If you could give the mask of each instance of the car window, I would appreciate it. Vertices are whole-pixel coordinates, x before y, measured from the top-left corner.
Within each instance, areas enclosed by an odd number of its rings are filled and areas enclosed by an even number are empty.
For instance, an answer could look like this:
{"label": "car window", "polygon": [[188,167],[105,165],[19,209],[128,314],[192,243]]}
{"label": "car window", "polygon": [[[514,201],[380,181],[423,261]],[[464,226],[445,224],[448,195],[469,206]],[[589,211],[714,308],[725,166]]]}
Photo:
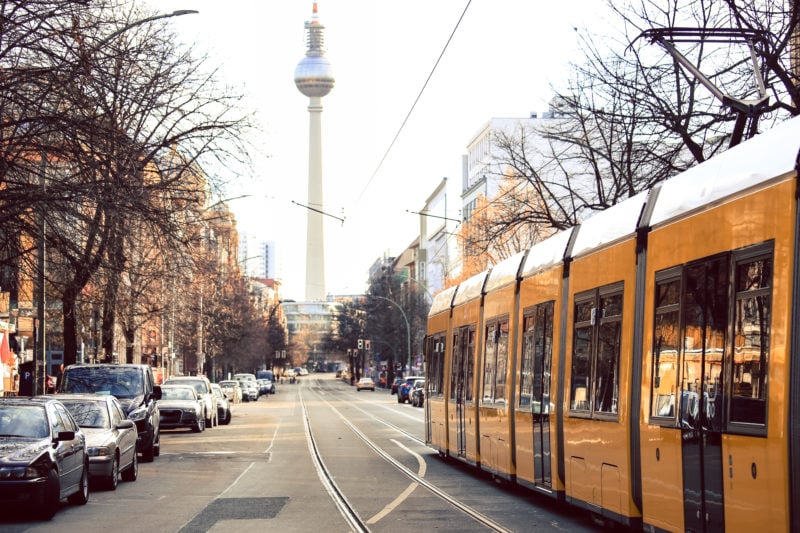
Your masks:
{"label": "car window", "polygon": [[177,387],[173,388],[169,387],[163,387],[162,390],[162,400],[193,400],[197,397],[193,394],[191,389],[184,387]]}
{"label": "car window", "polygon": [[118,398],[130,399],[143,394],[144,386],[141,368],[118,366],[102,366],[98,367],[86,366],[77,366],[69,369],[63,377],[62,392],[85,393],[95,393],[110,394]]}
{"label": "car window", "polygon": [[127,418],[119,403],[115,401],[111,405],[111,421],[114,426],[118,425],[119,423]]}
{"label": "car window", "polygon": [[52,409],[52,418],[51,423],[54,434],[63,431],[76,431],[77,429],[73,423],[71,418],[64,407],[59,404],[53,404]]}
{"label": "car window", "polygon": [[108,412],[104,402],[90,401],[62,400],[62,402],[66,407],[75,421],[80,427],[91,428],[106,428],[110,427]]}
{"label": "car window", "polygon": [[9,405],[0,407],[0,435],[7,436],[13,436],[35,438],[44,438],[49,435],[49,431],[44,408],[37,406],[23,406]]}

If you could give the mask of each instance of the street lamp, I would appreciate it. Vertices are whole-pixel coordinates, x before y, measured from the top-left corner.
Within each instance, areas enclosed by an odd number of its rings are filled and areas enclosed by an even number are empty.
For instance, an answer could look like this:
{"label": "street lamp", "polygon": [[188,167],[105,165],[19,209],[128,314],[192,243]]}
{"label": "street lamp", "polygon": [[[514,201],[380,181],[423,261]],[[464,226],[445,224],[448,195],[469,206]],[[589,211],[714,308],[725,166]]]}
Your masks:
{"label": "street lamp", "polygon": [[405,321],[407,332],[407,346],[408,368],[410,372],[412,366],[411,345],[410,325],[406,314],[400,305],[396,302],[386,297],[374,295],[370,295],[370,297],[381,299],[391,303],[399,309]]}
{"label": "street lamp", "polygon": [[176,10],[170,13],[155,15],[133,22],[113,32],[98,43],[95,47],[95,49],[106,44],[117,36],[135,27],[157,20],[180,16],[190,14],[198,14],[200,11],[192,10],[185,10]]}

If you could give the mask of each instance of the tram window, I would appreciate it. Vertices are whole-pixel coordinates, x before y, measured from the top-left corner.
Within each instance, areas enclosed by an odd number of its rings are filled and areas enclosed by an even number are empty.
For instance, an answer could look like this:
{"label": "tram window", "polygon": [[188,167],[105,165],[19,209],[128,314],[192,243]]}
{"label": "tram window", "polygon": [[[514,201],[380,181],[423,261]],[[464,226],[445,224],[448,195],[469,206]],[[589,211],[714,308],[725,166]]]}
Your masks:
{"label": "tram window", "polygon": [[473,389],[474,385],[475,372],[474,368],[475,362],[474,353],[475,355],[475,331],[474,327],[471,327],[468,333],[466,361],[465,393],[465,402],[472,402],[474,395]]}
{"label": "tram window", "polygon": [[591,414],[616,415],[618,411],[619,377],[619,363],[621,336],[623,295],[622,282],[576,295],[574,313],[575,318],[573,342],[570,409],[577,414],[582,412]]}
{"label": "tram window", "polygon": [[538,305],[525,315],[523,323],[523,348],[519,398],[518,402],[520,408],[531,408],[535,414],[545,414],[549,412],[550,376],[551,367],[553,318],[554,302],[550,301]]}
{"label": "tram window", "polygon": [[655,322],[653,340],[652,388],[650,417],[670,418],[670,423],[674,423],[676,412],[676,393],[678,385],[680,322],[680,300],[681,288],[680,269],[674,269],[656,281]]}
{"label": "tram window", "polygon": [[766,426],[767,384],[769,357],[772,261],[770,256],[742,258],[735,266],[734,352],[732,360],[730,422],[762,426]]}
{"label": "tram window", "polygon": [[613,414],[617,413],[618,406],[619,374],[619,359],[621,336],[622,294],[614,294],[601,298],[602,317],[598,332],[598,341],[596,359],[596,368],[594,380],[594,411]]}
{"label": "tram window", "polygon": [[518,404],[519,408],[530,408],[533,394],[533,359],[535,342],[533,326],[534,326],[534,315],[526,315],[523,320],[523,347],[521,357],[521,374]]}
{"label": "tram window", "polygon": [[508,343],[508,320],[489,323],[486,327],[486,336],[484,356],[483,399],[483,404],[504,404],[506,400],[507,351]]}
{"label": "tram window", "polygon": [[428,346],[427,355],[428,359],[427,368],[428,376],[426,380],[427,391],[426,393],[429,398],[439,396],[442,394],[444,382],[444,343],[445,337],[442,333],[428,337]]}

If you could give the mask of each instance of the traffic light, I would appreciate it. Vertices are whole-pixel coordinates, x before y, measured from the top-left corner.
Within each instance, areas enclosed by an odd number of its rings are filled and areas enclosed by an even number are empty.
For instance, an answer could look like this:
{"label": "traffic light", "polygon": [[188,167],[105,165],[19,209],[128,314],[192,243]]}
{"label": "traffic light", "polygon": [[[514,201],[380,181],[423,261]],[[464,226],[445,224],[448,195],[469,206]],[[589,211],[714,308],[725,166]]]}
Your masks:
{"label": "traffic light", "polygon": [[358,340],[358,348],[359,350],[363,349],[364,340],[360,338]]}
{"label": "traffic light", "polygon": [[367,339],[365,341],[365,349],[368,351],[370,351],[370,341],[371,340]]}

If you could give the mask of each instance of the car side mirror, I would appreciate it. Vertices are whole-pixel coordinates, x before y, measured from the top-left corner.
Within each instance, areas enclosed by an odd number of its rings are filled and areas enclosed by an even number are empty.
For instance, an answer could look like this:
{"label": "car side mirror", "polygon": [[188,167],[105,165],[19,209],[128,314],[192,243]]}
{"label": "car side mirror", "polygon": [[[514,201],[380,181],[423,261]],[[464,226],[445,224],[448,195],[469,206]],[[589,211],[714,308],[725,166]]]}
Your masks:
{"label": "car side mirror", "polygon": [[55,434],[54,442],[74,440],[75,438],[75,431],[60,431]]}
{"label": "car side mirror", "polygon": [[126,420],[122,420],[116,425],[116,429],[131,429],[135,427],[135,423],[128,419],[124,419]]}
{"label": "car side mirror", "polygon": [[162,391],[160,386],[156,384],[153,388],[153,392],[152,397],[156,401],[161,399],[162,397]]}

